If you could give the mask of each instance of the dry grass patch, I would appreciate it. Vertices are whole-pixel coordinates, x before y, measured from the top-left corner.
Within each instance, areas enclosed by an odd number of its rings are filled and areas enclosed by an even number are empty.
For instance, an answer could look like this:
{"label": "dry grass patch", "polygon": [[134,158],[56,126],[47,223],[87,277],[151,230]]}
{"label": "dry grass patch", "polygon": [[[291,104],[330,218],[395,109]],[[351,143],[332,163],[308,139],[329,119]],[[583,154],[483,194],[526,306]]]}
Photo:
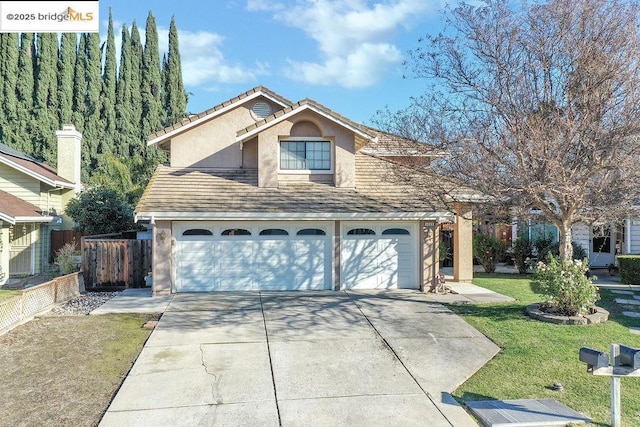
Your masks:
{"label": "dry grass patch", "polygon": [[91,426],[97,425],[118,388],[140,352],[151,331],[141,328],[146,321],[157,319],[158,315],[121,314],[120,315],[45,317],[36,319],[20,326],[0,337],[0,402],[0,419],[3,425],[19,426],[42,425],[58,425]]}

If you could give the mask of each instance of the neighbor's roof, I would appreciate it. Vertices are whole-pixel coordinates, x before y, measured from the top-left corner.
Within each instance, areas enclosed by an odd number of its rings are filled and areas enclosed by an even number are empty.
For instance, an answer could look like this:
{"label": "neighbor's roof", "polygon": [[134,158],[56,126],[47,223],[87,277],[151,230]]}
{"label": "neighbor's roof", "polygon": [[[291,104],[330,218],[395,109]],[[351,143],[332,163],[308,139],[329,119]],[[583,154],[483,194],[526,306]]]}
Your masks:
{"label": "neighbor's roof", "polygon": [[292,102],[276,93],[263,86],[257,86],[252,89],[226,101],[221,103],[198,114],[191,115],[180,122],[170,126],[149,136],[146,144],[151,145],[163,142],[175,135],[211,119],[227,111],[236,105],[258,97],[263,96],[284,107],[292,105]]}
{"label": "neighbor's roof", "polygon": [[449,210],[436,200],[420,197],[420,192],[410,186],[391,182],[385,176],[391,168],[403,166],[364,154],[356,154],[356,188],[338,188],[332,185],[316,183],[288,183],[277,188],[262,188],[257,186],[258,180],[257,169],[243,169],[225,170],[177,168],[159,165],[135,210],[137,218],[156,219],[261,219],[271,218],[306,219],[392,218],[397,219],[452,219]]}
{"label": "neighbor's roof", "polygon": [[67,180],[57,175],[57,170],[27,155],[4,144],[0,143],[0,162],[9,166],[34,178],[49,185],[54,187],[75,188],[74,184]]}
{"label": "neighbor's roof", "polygon": [[18,222],[49,222],[54,219],[50,216],[43,216],[42,210],[37,206],[23,200],[17,197],[3,191],[0,191],[0,219],[9,223],[14,224]]}

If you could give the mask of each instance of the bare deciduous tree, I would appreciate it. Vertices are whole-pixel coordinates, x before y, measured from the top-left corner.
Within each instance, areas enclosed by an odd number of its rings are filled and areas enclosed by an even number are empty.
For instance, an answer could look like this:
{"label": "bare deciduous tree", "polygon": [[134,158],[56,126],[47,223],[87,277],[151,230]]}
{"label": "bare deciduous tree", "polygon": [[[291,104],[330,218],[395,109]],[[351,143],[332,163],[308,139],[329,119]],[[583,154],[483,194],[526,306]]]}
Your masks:
{"label": "bare deciduous tree", "polygon": [[433,144],[449,153],[434,167],[442,173],[459,179],[520,214],[538,210],[560,229],[560,258],[569,259],[572,255],[571,226],[577,222],[594,223],[613,220],[629,215],[637,201],[640,172],[640,79],[639,4],[635,1],[575,0],[525,1],[516,6],[505,0],[488,0],[480,6],[464,5],[445,11],[447,26],[439,36],[422,38],[407,64],[413,77],[427,79],[432,85],[428,92],[412,101],[411,107],[396,113],[380,112],[375,123],[388,131]]}

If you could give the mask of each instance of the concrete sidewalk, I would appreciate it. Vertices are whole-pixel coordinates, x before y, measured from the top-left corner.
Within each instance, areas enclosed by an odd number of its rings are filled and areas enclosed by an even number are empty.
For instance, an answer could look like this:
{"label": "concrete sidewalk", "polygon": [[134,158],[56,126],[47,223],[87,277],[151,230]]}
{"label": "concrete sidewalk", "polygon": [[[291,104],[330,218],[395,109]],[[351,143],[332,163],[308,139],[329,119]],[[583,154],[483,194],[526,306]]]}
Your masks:
{"label": "concrete sidewalk", "polygon": [[90,313],[92,315],[112,314],[123,313],[163,313],[167,308],[174,295],[153,297],[151,288],[131,288],[123,291],[118,295],[108,301]]}
{"label": "concrete sidewalk", "polygon": [[101,422],[100,426],[141,425],[336,425],[477,426],[475,422],[449,394],[500,351],[497,346],[441,304],[434,304],[430,296],[416,291],[399,290],[382,292],[323,291],[311,292],[234,292],[202,294],[178,294],[172,297],[160,321]]}

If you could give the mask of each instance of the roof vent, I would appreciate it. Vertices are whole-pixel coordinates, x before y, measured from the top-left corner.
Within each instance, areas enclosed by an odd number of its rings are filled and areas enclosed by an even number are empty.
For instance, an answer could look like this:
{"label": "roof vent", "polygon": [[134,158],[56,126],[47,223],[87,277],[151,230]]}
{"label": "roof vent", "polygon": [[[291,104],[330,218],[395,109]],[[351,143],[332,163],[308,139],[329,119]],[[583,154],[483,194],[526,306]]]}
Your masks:
{"label": "roof vent", "polygon": [[253,104],[252,109],[253,114],[259,119],[263,119],[271,114],[271,109],[270,105],[263,101],[258,101]]}

